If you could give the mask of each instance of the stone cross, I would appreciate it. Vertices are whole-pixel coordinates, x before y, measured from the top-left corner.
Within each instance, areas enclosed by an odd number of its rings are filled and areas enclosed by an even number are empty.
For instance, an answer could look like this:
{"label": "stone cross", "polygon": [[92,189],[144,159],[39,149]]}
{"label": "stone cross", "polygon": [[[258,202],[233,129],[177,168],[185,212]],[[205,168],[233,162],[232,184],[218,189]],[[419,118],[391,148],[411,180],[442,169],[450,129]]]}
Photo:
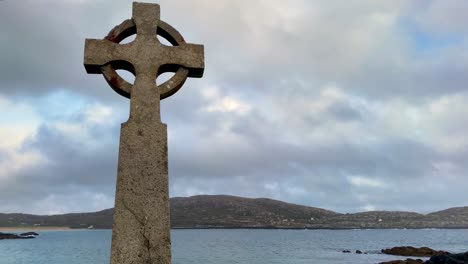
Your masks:
{"label": "stone cross", "polygon": [[[160,7],[156,4],[134,2],[132,18],[115,27],[103,40],[87,39],[85,43],[84,65],[88,73],[102,74],[110,86],[120,95],[130,98],[130,115],[128,121],[122,124],[121,129],[113,229],[112,235],[111,264],[149,263],[160,264],[171,264],[170,219],[168,184],[167,127],[160,119],[160,100],[169,97],[180,89],[188,77],[202,77],[204,70],[204,50],[203,45],[187,44],[179,33],[168,24],[160,20]],[[133,85],[121,78],[115,70],[124,69],[135,74],[135,80]],[[161,84],[156,84],[157,77],[164,72],[176,72],[172,78]],[[135,41],[125,44],[118,44],[124,39],[136,33]],[[173,46],[165,46],[158,40],[157,34],[169,41]]]}

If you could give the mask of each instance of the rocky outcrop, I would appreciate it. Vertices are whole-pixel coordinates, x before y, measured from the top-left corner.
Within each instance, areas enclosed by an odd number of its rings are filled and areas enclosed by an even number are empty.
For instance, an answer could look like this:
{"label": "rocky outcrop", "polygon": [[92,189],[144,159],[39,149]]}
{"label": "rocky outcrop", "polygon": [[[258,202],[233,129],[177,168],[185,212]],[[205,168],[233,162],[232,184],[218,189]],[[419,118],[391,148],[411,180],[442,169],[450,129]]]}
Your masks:
{"label": "rocky outcrop", "polygon": [[444,251],[439,251],[426,247],[417,248],[409,246],[404,246],[406,247],[395,247],[387,249],[382,249],[382,253],[390,255],[403,256],[424,257],[429,257],[441,255],[447,255],[451,253]]}
{"label": "rocky outcrop", "polygon": [[5,239],[27,239],[34,238],[39,235],[38,234],[33,232],[24,233],[19,235],[10,233],[1,233],[0,231],[0,240]]}
{"label": "rocky outcrop", "polygon": [[[356,254],[369,254],[366,252],[364,252],[360,250],[356,250],[355,253]],[[352,253],[351,250],[349,250],[345,249],[347,250],[343,250],[340,252],[345,253]]]}
{"label": "rocky outcrop", "polygon": [[468,264],[468,252],[464,252],[466,253],[457,254],[453,254],[436,256],[431,257],[430,260],[429,260],[424,263],[429,264]]}
{"label": "rocky outcrop", "polygon": [[394,261],[384,262],[378,263],[381,264],[422,264],[420,263],[429,264],[468,264],[468,252],[464,252],[466,253],[440,255],[432,256],[428,261],[424,262],[423,260],[419,259],[396,260]]}
{"label": "rocky outcrop", "polygon": [[381,262],[378,264],[420,264],[425,262],[421,259],[407,259],[405,260],[394,260],[385,262]]}
{"label": "rocky outcrop", "polygon": [[424,261],[420,259],[408,259],[404,260],[398,260],[386,262],[382,262],[378,264],[419,264],[424,263]]}
{"label": "rocky outcrop", "polygon": [[14,239],[18,238],[18,235],[14,234],[4,233],[0,233],[0,240],[3,239]]}
{"label": "rocky outcrop", "polygon": [[26,233],[22,233],[19,235],[24,237],[25,236],[39,236],[39,234],[35,232],[27,232]]}
{"label": "rocky outcrop", "polygon": [[424,262],[423,260],[419,259],[395,260],[396,261],[382,262],[378,264],[416,264],[420,263],[429,264],[468,264],[468,252],[457,254],[451,254],[445,251],[439,251],[435,250],[425,247],[420,248],[408,247],[393,247],[395,248],[381,250],[383,253],[392,255],[405,256],[410,256],[431,257],[428,261]]}

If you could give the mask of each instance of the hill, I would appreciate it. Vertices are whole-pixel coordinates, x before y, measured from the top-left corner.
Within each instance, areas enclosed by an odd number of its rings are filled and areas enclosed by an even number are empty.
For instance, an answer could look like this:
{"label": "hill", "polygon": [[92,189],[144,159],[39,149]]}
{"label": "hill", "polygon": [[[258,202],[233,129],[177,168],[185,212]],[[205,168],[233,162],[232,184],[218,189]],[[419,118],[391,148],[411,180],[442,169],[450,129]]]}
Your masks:
{"label": "hill", "polygon": [[[377,211],[349,214],[341,214],[324,209],[288,203],[271,199],[261,198],[256,199],[222,195],[211,196],[204,195],[200,196],[171,198],[171,224],[173,228],[296,228],[323,229],[380,228],[468,228],[468,207],[453,208],[425,215],[412,212]],[[45,216],[26,214],[0,214],[0,227],[24,227],[41,226],[46,227],[55,226],[77,228],[86,228],[91,227],[102,229],[112,228],[113,208],[101,211],[90,213],[80,213]]]}
{"label": "hill", "polygon": [[204,196],[195,196],[186,198],[178,197],[171,199],[171,223],[173,227],[178,228],[205,227],[228,227],[232,228],[239,227],[294,227],[298,223],[309,223],[312,219],[324,219],[328,217],[338,215],[337,213],[323,209],[293,204],[283,202],[270,199],[261,198],[255,199],[221,195],[215,196],[202,195]]}
{"label": "hill", "polygon": [[0,227],[44,226],[47,227],[60,227],[83,228],[87,228],[91,226],[102,229],[110,228],[112,227],[113,209],[107,209],[102,211],[90,213],[77,213],[58,215],[43,216],[27,214],[0,214]]}
{"label": "hill", "polygon": [[436,212],[429,214],[430,216],[449,217],[459,217],[468,218],[468,206],[466,207],[457,207],[444,210]]}

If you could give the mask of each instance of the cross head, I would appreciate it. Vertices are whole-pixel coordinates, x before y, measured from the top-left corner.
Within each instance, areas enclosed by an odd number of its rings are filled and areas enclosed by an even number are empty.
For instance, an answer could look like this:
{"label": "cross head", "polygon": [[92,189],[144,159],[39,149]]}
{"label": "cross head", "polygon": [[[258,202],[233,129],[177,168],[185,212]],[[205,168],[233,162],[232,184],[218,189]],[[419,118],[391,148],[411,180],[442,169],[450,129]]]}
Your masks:
{"label": "cross head", "polygon": [[[117,93],[130,99],[130,117],[137,120],[151,120],[160,121],[160,101],[176,93],[182,86],[188,77],[202,77],[204,70],[204,45],[190,44],[186,43],[180,33],[171,26],[160,19],[160,6],[156,4],[134,2],[132,18],[113,28],[103,40],[93,39],[85,39],[84,65],[88,73],[97,74],[103,74],[107,82]],[[120,69],[127,70],[135,75],[134,84],[127,83],[116,71]],[[161,84],[156,84],[156,80],[159,75],[166,72],[176,72],[172,78]],[[122,40],[136,33],[135,41],[125,44],[119,44]],[[157,34],[169,41],[174,46],[166,46],[158,41]],[[142,108],[151,108],[155,111],[140,111]]]}

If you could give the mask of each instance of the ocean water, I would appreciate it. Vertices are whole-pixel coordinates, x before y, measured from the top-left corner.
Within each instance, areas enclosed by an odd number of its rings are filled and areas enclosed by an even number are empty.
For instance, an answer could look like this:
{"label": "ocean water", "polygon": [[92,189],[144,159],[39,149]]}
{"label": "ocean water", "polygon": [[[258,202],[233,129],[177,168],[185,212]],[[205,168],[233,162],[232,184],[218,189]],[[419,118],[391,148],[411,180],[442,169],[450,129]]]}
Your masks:
{"label": "ocean water", "polygon": [[[395,246],[409,245],[418,247],[423,246],[428,246],[436,249],[454,252],[463,252],[468,251],[468,230],[172,230],[173,264],[306,264],[336,264],[341,263],[352,264],[375,263],[388,260],[399,259],[396,257],[379,254],[380,249]],[[111,233],[110,229],[86,231],[42,231],[37,239],[21,240],[0,240],[0,264],[96,264],[109,263]],[[369,253],[362,255],[341,253],[344,249],[365,251]]]}

